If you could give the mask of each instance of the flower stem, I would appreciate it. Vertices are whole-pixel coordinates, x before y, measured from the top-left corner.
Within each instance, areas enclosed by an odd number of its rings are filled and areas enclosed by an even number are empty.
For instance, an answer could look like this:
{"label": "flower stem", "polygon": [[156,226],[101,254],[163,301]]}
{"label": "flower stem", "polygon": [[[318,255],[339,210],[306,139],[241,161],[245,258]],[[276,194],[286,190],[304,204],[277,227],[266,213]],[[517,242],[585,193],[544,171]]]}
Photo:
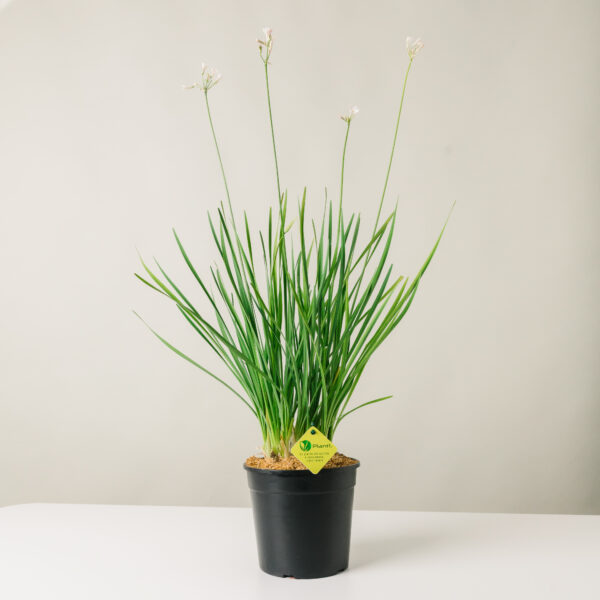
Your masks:
{"label": "flower stem", "polygon": [[344,177],[345,159],[350,127],[351,120],[349,118],[347,122],[347,127],[344,141],[341,166],[340,191],[339,205],[338,230],[341,224],[342,218],[342,203],[343,199]]}
{"label": "flower stem", "polygon": [[414,58],[410,58],[406,72],[403,85],[400,103],[396,123],[392,147],[387,170],[383,189],[380,201],[376,220],[374,228],[374,233],[376,233],[379,222],[382,208],[387,188],[391,170],[399,128],[400,119],[402,111],[408,77],[412,64]]}
{"label": "flower stem", "polygon": [[269,82],[268,69],[268,59],[264,61],[265,71],[265,76],[267,97],[269,117],[273,150],[275,166],[277,185],[278,202],[281,203],[282,199],[279,174],[278,163],[274,130],[274,126],[273,122],[271,102]]}
{"label": "flower stem", "polygon": [[215,146],[218,159],[223,180],[227,198],[231,218],[235,227],[235,224],[228,184],[219,147],[212,118],[208,97],[208,90],[204,90],[204,94],[207,112],[211,130]]}
{"label": "flower stem", "polygon": [[[383,204],[387,188],[393,160],[399,127],[400,119],[402,111],[405,95],[408,77],[414,57],[409,56],[409,63],[405,75],[402,89],[401,98],[396,121],[392,147],[389,160],[383,189],[379,205],[372,236],[376,234],[380,219]],[[368,251],[366,258],[363,264],[357,285],[360,287],[368,265],[376,249],[375,244],[372,249]],[[354,300],[353,311],[358,300],[358,295]]]}

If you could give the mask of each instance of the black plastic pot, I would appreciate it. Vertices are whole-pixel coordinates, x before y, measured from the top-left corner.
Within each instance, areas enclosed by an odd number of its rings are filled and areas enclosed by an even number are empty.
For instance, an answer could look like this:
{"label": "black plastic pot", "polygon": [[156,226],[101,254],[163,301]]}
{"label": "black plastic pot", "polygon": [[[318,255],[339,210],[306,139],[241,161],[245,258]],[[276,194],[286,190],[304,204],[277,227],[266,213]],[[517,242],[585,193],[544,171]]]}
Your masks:
{"label": "black plastic pot", "polygon": [[328,577],[348,568],[353,498],[358,463],[348,466],[322,470],[315,476],[309,470],[293,471],[255,469],[244,465],[247,472],[253,508],[260,568],[271,575],[301,579]]}

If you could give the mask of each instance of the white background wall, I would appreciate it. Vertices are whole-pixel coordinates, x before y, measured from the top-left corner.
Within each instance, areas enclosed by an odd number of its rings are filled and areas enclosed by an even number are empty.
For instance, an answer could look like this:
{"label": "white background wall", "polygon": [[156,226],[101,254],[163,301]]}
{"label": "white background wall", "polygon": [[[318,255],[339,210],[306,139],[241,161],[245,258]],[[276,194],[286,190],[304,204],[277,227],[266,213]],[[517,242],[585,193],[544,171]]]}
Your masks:
{"label": "white background wall", "polygon": [[347,206],[373,220],[383,179],[406,57],[405,35],[421,35],[426,44],[411,73],[397,156],[390,184],[390,204],[399,197],[401,217],[392,259],[399,271],[411,276],[431,246],[452,202],[458,202],[445,238],[407,318],[374,359],[356,394],[356,402],[393,392],[394,399],[348,418],[335,441],[343,452],[360,458],[358,508],[593,513],[600,512],[600,423],[598,218],[600,5],[596,1],[422,2],[215,1],[19,0],[0,12],[0,337],[0,504],[40,501],[161,504],[247,505],[249,500],[241,463],[261,442],[251,414],[222,388],[160,345],[131,313],[132,307],[197,360],[225,372],[168,305],[135,282],[136,248],[158,258],[192,288],[169,231],[175,225],[204,273],[215,256],[205,214],[224,198],[200,94],[181,91],[181,84],[198,80],[201,60],[217,66],[225,75],[211,95],[235,204],[259,225],[275,195],[261,68],[254,40],[266,24],[275,28],[272,87],[283,183],[294,199],[307,184],[311,206],[321,208],[325,184],[335,193],[344,125],[337,116],[355,102],[362,108],[351,133],[347,169]]}

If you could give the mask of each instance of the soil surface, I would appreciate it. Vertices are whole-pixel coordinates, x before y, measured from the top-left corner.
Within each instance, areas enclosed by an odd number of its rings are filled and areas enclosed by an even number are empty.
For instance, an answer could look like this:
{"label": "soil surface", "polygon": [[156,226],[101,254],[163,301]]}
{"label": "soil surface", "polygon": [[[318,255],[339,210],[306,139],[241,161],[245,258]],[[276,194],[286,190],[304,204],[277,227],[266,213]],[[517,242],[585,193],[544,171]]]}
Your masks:
{"label": "soil surface", "polygon": [[[249,467],[258,469],[281,470],[307,470],[307,467],[294,456],[285,457],[285,458],[277,456],[271,457],[257,457],[253,456],[246,459],[245,464]],[[357,460],[346,456],[340,453],[335,453],[325,465],[324,469],[348,466],[357,463]]]}

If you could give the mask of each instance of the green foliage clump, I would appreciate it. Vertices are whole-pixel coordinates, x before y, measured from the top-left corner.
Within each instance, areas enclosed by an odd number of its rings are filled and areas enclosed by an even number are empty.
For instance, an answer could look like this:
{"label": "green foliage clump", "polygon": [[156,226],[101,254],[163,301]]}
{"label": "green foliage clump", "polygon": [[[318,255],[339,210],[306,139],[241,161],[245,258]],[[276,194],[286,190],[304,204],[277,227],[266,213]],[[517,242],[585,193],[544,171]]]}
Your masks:
{"label": "green foliage clump", "polygon": [[241,224],[236,221],[209,104],[208,91],[221,79],[219,73],[203,65],[201,82],[192,86],[202,90],[226,192],[227,210],[222,202],[215,218],[209,217],[211,231],[221,265],[210,269],[210,278],[201,276],[189,257],[177,233],[173,231],[182,258],[211,306],[212,318],[198,310],[157,261],[152,269],[141,259],[145,275],[135,274],[147,286],[169,299],[193,329],[223,361],[241,388],[237,389],[170,344],[158,332],[152,331],[169,349],[219,381],[243,401],[259,421],[265,454],[288,455],[293,444],[311,426],[315,426],[331,440],[342,419],[360,408],[392,397],[382,396],[350,408],[349,402],[370,357],[401,321],[411,305],[420,282],[440,242],[441,234],[417,275],[411,280],[394,276],[387,262],[397,217],[397,208],[382,221],[381,213],[390,174],[408,75],[416,52],[409,47],[409,58],[386,176],[375,224],[361,243],[361,214],[343,214],[344,165],[351,122],[358,111],[354,106],[343,119],[346,125],[342,156],[339,200],[334,211],[333,201],[327,201],[320,223],[306,217],[306,188],[299,202],[295,221],[289,222],[287,192],[281,191],[269,86],[269,59],[272,48],[272,31],[265,30],[266,39],[259,42],[264,70],[277,185],[276,211],[270,209],[265,229],[253,237],[245,212]]}

